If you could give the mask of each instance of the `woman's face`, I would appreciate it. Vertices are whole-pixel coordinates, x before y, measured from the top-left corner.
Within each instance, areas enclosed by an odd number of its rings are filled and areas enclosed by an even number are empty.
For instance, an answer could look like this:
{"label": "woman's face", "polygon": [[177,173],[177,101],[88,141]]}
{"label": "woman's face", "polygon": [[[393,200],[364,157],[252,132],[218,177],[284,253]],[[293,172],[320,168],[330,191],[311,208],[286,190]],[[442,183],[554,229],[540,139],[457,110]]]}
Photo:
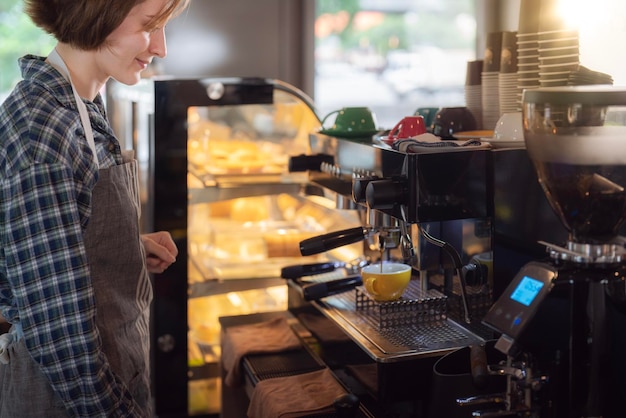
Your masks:
{"label": "woman's face", "polygon": [[101,70],[114,79],[128,85],[136,84],[141,78],[140,73],[148,67],[154,57],[164,58],[167,53],[164,26],[149,30],[147,26],[155,16],[159,14],[166,4],[168,0],[145,0],[135,6],[124,20],[107,38],[105,44],[97,55],[98,64]]}

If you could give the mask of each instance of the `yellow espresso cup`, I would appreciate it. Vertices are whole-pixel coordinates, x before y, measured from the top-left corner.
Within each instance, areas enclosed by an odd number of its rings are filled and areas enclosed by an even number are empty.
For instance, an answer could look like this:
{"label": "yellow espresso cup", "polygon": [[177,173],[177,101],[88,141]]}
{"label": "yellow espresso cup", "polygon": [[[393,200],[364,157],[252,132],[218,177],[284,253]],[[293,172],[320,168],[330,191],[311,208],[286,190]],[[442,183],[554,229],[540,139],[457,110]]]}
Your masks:
{"label": "yellow espresso cup", "polygon": [[400,298],[409,284],[411,276],[411,266],[406,264],[391,262],[386,262],[382,264],[378,263],[365,266],[361,269],[361,274],[364,287],[371,298],[377,301],[392,301]]}

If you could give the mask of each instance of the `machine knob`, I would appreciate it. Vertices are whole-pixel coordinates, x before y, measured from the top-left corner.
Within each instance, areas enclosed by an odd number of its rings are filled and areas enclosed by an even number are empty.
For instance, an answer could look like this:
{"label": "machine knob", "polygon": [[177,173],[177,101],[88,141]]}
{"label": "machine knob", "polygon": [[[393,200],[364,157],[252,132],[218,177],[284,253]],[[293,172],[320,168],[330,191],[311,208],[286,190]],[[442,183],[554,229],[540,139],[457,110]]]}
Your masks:
{"label": "machine knob", "polygon": [[302,155],[294,156],[290,157],[288,167],[289,172],[302,172],[310,170],[313,171],[320,171],[320,167],[322,163],[334,164],[334,156],[325,154],[308,155],[300,154]]}
{"label": "machine knob", "polygon": [[487,267],[476,262],[470,262],[470,263],[462,267],[461,272],[465,279],[466,284],[469,286],[474,286],[483,284],[486,282],[487,274]]}
{"label": "machine knob", "polygon": [[406,203],[407,192],[406,187],[403,181],[397,180],[386,179],[382,180],[375,180],[368,183],[366,190],[366,199],[368,207],[375,209],[391,209],[396,205]]}
{"label": "machine knob", "polygon": [[160,351],[166,353],[172,352],[174,349],[176,344],[175,343],[175,338],[170,334],[166,334],[159,336],[157,340],[157,345]]}
{"label": "machine knob", "polygon": [[372,180],[367,178],[354,178],[352,182],[352,197],[354,201],[358,203],[362,203],[366,202],[366,189],[368,185]]}

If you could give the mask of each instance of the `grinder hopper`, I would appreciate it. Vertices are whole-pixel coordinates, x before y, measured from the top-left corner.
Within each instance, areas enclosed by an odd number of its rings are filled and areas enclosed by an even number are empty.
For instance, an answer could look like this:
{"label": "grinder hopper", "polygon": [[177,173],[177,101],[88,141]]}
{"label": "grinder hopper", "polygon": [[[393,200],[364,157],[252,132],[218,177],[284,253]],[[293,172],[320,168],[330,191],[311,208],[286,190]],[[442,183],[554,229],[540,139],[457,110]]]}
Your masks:
{"label": "grinder hopper", "polygon": [[583,244],[598,245],[612,242],[617,238],[619,229],[626,217],[626,90],[609,86],[577,86],[567,87],[542,88],[525,91],[523,95],[523,115],[525,143],[530,157],[535,166],[539,181],[550,204],[569,232],[569,247]]}

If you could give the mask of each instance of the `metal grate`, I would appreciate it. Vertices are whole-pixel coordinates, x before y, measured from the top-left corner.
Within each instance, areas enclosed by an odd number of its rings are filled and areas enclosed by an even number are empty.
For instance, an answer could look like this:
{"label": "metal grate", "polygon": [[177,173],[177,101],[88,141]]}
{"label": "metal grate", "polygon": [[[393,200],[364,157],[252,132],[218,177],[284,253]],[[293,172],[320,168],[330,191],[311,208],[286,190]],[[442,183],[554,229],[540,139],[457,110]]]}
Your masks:
{"label": "metal grate", "polygon": [[[324,303],[328,310],[326,312],[335,318],[341,327],[348,326],[357,340],[367,344],[374,344],[380,352],[374,351],[370,352],[377,358],[406,358],[406,356],[418,356],[428,353],[446,351],[455,349],[479,342],[481,338],[449,318],[445,315],[446,297],[436,290],[428,290],[438,296],[436,302],[442,313],[439,320],[436,309],[424,315],[421,319],[427,318],[427,321],[418,322],[419,315],[412,311],[403,312],[406,317],[414,316],[410,321],[405,318],[400,321],[405,324],[389,326],[384,328],[379,326],[381,321],[380,310],[376,308],[370,309],[356,309],[356,303],[358,288],[354,291],[338,294],[324,299]],[[420,305],[414,302],[409,304],[414,308]],[[422,299],[422,306],[427,306],[426,299]],[[360,336],[355,336],[354,331],[358,332]]]}
{"label": "metal grate", "polygon": [[356,287],[356,308],[360,313],[369,315],[374,321],[377,327],[381,330],[410,325],[426,325],[430,323],[438,322],[446,319],[447,305],[447,297],[435,289],[425,291],[421,289],[419,281],[412,280],[401,298],[395,301],[379,302],[372,299],[363,287]]}

